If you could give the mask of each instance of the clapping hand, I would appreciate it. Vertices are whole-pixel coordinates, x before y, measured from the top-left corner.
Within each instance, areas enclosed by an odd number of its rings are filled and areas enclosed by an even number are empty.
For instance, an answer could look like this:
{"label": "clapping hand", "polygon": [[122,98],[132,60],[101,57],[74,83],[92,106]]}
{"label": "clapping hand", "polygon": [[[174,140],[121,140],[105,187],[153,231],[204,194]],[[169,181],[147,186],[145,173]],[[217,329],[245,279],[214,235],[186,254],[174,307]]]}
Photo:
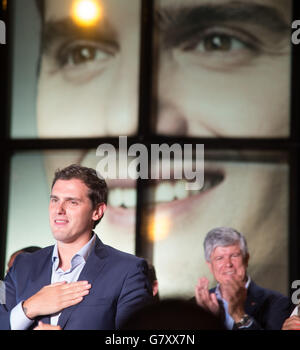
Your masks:
{"label": "clapping hand", "polygon": [[197,284],[195,288],[195,295],[197,304],[203,308],[211,312],[216,315],[218,315],[220,311],[220,307],[216,296],[215,293],[210,293],[208,288],[209,284],[209,282],[207,278],[204,277],[199,279]]}

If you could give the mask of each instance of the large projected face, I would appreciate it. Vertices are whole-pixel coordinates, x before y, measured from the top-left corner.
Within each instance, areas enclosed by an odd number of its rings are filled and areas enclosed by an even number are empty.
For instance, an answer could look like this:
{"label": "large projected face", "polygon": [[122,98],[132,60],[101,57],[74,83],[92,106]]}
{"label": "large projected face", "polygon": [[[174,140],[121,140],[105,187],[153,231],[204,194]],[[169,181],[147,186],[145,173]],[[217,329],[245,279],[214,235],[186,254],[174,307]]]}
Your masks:
{"label": "large projected face", "polygon": [[[155,38],[157,53],[157,101],[153,104],[158,107],[154,129],[159,133],[170,135],[221,137],[284,137],[289,135],[290,38],[291,0],[242,0],[238,1],[224,0],[159,0],[156,5]],[[38,93],[38,128],[40,137],[86,137],[132,135],[137,131],[137,109],[140,33],[140,0],[94,0],[101,10],[101,17],[91,26],[82,26],[72,19],[73,0],[46,0],[43,45]]]}
{"label": "large projected face", "polygon": [[[157,52],[155,70],[156,95],[153,103],[157,112],[152,126],[157,133],[168,135],[218,137],[285,137],[289,135],[290,35],[291,1],[283,0],[161,0],[156,4],[155,39]],[[133,135],[137,130],[137,114],[139,77],[140,23],[140,0],[95,0],[102,10],[99,21],[90,27],[80,27],[71,18],[73,0],[45,0],[45,18],[38,91],[37,113],[39,137],[55,138]],[[269,287],[280,288],[286,282],[287,197],[287,172],[284,166],[256,162],[220,162],[206,161],[205,175],[206,183],[201,193],[184,193],[181,199],[176,196],[175,183],[155,183],[154,209],[150,215],[153,225],[149,229],[154,241],[154,261],[160,282],[166,292],[192,290],[198,273],[205,264],[201,250],[205,234],[212,228],[218,226],[232,226],[245,234],[250,246],[255,247],[251,262],[257,276],[262,272],[266,273],[274,261],[285,261],[272,270],[283,272],[275,282],[270,278]],[[114,183],[101,231],[116,241],[134,241],[135,215],[135,189],[131,181]],[[46,168],[50,180],[55,169],[75,162],[96,167],[95,151],[72,151],[61,157],[56,154],[46,154]],[[159,234],[161,226],[167,233],[166,237]]]}

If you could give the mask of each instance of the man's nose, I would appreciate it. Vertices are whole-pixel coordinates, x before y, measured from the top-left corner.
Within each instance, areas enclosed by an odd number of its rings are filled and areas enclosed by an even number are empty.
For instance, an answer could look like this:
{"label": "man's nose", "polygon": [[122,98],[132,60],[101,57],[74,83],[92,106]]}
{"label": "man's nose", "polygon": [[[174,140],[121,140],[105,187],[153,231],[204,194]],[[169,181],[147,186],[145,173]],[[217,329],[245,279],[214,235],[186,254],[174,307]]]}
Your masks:
{"label": "man's nose", "polygon": [[[133,135],[137,130],[138,121],[137,106],[137,91],[135,91],[135,94],[125,90],[125,87],[119,86],[117,89],[120,91],[111,94],[115,97],[111,101],[111,103],[107,103],[109,106],[106,111],[107,125],[107,130],[109,135]],[[121,81],[120,85],[124,85]]]}
{"label": "man's nose", "polygon": [[227,258],[225,258],[225,264],[227,267],[231,267],[233,265],[232,262],[231,258],[229,257]]}
{"label": "man's nose", "polygon": [[56,209],[56,213],[59,214],[65,214],[66,210],[65,212],[65,203],[63,202],[59,203],[58,202]]}
{"label": "man's nose", "polygon": [[105,102],[105,108],[108,135],[131,135],[137,132],[138,118],[138,62],[137,58],[133,58],[128,53],[124,52],[118,63],[118,65],[107,87],[107,98]]}
{"label": "man's nose", "polygon": [[156,132],[160,134],[164,134],[176,136],[183,136],[187,135],[188,131],[188,124],[187,120],[184,115],[177,106],[171,102],[161,101],[159,105],[157,112],[156,128]]}

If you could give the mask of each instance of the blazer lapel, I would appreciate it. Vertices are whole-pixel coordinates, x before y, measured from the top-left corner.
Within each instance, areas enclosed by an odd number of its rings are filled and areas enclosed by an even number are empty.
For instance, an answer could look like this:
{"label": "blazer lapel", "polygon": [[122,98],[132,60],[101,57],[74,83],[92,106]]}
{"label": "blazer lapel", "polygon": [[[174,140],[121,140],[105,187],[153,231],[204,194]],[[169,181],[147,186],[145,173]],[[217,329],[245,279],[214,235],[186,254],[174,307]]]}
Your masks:
{"label": "blazer lapel", "polygon": [[264,300],[263,295],[264,297],[264,293],[252,280],[248,288],[247,298],[245,306],[246,313],[253,317],[260,308],[260,306]]}
{"label": "blazer lapel", "polygon": [[[94,280],[98,277],[101,271],[104,266],[107,255],[106,250],[104,245],[101,241],[97,235],[94,248],[89,256],[85,265],[77,281],[87,281],[91,284],[93,289],[93,284]],[[63,310],[59,318],[58,323],[62,328],[64,328],[72,313],[76,308],[80,306],[80,303]]]}
{"label": "blazer lapel", "polygon": [[[38,263],[35,264],[32,269],[31,288],[34,294],[36,293],[45,286],[51,284],[52,266],[52,258],[51,260],[53,249],[53,245],[42,250],[41,251],[42,257],[38,256]],[[37,318],[38,322],[40,320],[45,323],[50,323],[50,318],[51,317],[47,316]]]}

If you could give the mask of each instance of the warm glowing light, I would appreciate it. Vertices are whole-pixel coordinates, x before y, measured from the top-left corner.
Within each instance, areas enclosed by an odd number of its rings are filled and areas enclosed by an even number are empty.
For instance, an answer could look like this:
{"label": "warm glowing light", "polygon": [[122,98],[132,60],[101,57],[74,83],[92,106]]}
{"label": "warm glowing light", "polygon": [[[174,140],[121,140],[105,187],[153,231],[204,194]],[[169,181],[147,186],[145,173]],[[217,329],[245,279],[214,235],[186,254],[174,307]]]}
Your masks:
{"label": "warm glowing light", "polygon": [[154,215],[150,217],[149,222],[149,228],[148,233],[150,241],[156,242],[164,239],[169,235],[171,223],[169,216],[160,215],[158,214],[159,215]]}
{"label": "warm glowing light", "polygon": [[2,0],[2,7],[5,12],[7,8],[7,0]]}
{"label": "warm glowing light", "polygon": [[81,25],[88,26],[95,24],[99,19],[101,15],[101,9],[99,3],[95,0],[78,0],[74,2],[73,9],[73,19],[78,23]]}

